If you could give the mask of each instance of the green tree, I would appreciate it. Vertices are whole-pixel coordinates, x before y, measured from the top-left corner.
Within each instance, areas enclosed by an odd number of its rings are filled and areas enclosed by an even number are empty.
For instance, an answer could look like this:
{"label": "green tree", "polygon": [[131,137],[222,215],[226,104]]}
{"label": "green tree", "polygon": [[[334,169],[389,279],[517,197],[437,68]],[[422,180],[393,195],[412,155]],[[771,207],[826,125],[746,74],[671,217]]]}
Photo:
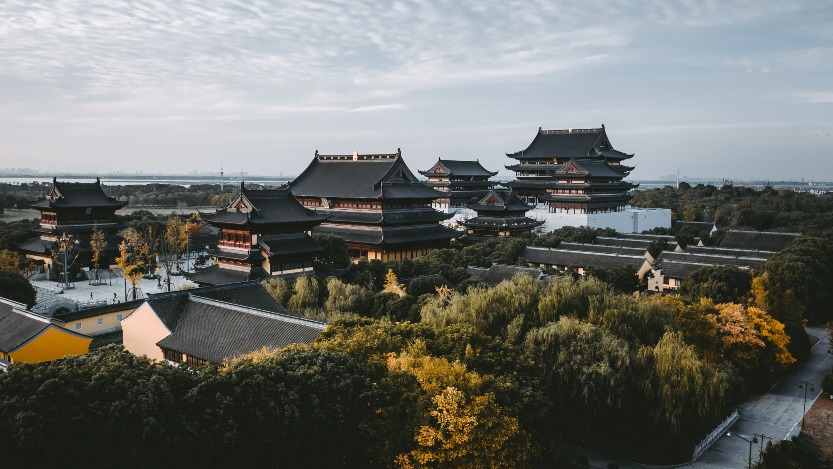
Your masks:
{"label": "green tree", "polygon": [[691,273],[680,286],[680,294],[692,302],[696,302],[703,298],[708,298],[717,303],[747,303],[752,285],[752,275],[750,271],[733,266],[706,266]]}
{"label": "green tree", "polygon": [[297,312],[302,312],[308,309],[316,309],[319,305],[319,285],[317,279],[314,277],[303,275],[296,279],[293,290],[294,291],[287,303],[288,309]]}
{"label": "green tree", "polygon": [[631,265],[624,264],[609,269],[591,266],[586,272],[586,274],[610,285],[618,292],[626,294],[630,294],[640,289],[640,284],[636,269]]}
{"label": "green tree", "polygon": [[0,270],[0,297],[6,298],[10,300],[25,304],[27,308],[33,307],[36,302],[36,292],[34,288],[24,276],[16,272],[4,271]]}
{"label": "green tree", "polygon": [[316,256],[316,261],[320,263],[338,268],[344,268],[350,266],[350,260],[348,254],[347,245],[343,238],[334,235],[326,234],[319,234],[317,233],[312,236],[313,241],[322,249]]}
{"label": "green tree", "polygon": [[282,306],[286,307],[291,296],[292,292],[291,286],[284,278],[267,278],[262,283],[266,290],[275,300],[278,303]]}

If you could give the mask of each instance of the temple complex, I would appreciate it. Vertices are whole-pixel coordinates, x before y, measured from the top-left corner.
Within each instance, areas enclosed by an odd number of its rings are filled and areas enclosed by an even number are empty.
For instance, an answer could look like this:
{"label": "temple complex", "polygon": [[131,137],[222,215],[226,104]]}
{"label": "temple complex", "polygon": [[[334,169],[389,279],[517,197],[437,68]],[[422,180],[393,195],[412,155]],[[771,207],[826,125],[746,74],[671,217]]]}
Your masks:
{"label": "temple complex", "polygon": [[48,195],[29,205],[40,212],[40,225],[35,231],[40,235],[16,246],[28,258],[48,269],[52,266],[52,253],[60,251],[59,240],[65,236],[74,242],[74,249],[78,254],[78,263],[82,266],[90,266],[93,253],[90,244],[91,235],[95,229],[104,232],[107,243],[101,254],[100,266],[105,267],[115,263],[115,259],[118,255],[118,239],[116,235],[119,229],[114,213],[128,203],[105,195],[99,177],[94,183],[60,182],[53,178],[53,186]]}
{"label": "temple complex", "polygon": [[508,184],[520,198],[537,206],[535,215],[544,212],[546,220],[545,229],[550,230],[566,226],[610,227],[624,233],[638,232],[657,227],[670,227],[670,211],[663,209],[639,209],[628,206],[630,198],[628,192],[639,186],[624,180],[635,167],[624,164],[634,155],[614,149],[603,125],[599,128],[555,130],[540,130],[526,149],[505,155],[519,162],[505,167],[516,172],[516,179]]}
{"label": "temple complex", "polygon": [[525,216],[526,212],[534,208],[524,203],[511,189],[492,189],[476,203],[468,207],[477,213],[476,217],[460,222],[466,227],[467,233],[465,240],[480,240],[485,238],[503,236],[516,236],[523,233],[528,233],[544,223]]}
{"label": "temple complex", "polygon": [[419,181],[406,165],[400,151],[390,154],[323,155],[316,152],[312,162],[290,185],[290,189],[303,205],[327,217],[326,221],[316,228],[314,233],[327,233],[341,237],[347,242],[350,258],[357,259],[361,257],[386,261],[418,257],[438,248],[447,247],[450,240],[462,234],[438,224],[451,216],[432,209],[432,201],[444,195]]}
{"label": "temple complex", "polygon": [[313,270],[313,258],[321,250],[310,237],[310,231],[327,217],[305,208],[293,196],[287,188],[270,190],[249,190],[241,183],[239,193],[227,207],[212,214],[202,215],[206,222],[219,229],[217,264],[186,276],[201,286],[225,284],[274,276],[292,276]]}
{"label": "temple complex", "polygon": [[460,208],[464,208],[485,196],[497,183],[488,179],[498,173],[486,170],[478,161],[448,160],[439,159],[431,169],[418,172],[428,178],[426,185],[444,194],[444,196],[434,200],[432,205],[435,209],[449,213],[453,212]]}

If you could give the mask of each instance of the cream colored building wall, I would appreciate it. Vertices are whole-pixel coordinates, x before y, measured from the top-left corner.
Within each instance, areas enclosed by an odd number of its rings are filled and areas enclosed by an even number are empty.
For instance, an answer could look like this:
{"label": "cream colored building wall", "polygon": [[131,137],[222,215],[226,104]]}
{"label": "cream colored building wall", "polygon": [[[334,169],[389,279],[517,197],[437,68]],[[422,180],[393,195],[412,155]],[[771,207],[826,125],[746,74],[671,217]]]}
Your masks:
{"label": "cream colored building wall", "polygon": [[[125,310],[111,312],[92,317],[69,321],[59,326],[69,330],[87,335],[93,336],[121,330],[121,321],[127,318],[134,311],[133,307]],[[121,320],[118,319],[119,315],[123,316]],[[81,327],[77,327],[80,323]],[[101,324],[98,323],[101,319]]]}
{"label": "cream colored building wall", "polygon": [[147,302],[138,308],[128,317],[122,321],[123,339],[124,348],[135,355],[140,356],[146,356],[151,359],[160,361],[164,359],[163,353],[156,343],[166,337],[171,333],[159,318]]}

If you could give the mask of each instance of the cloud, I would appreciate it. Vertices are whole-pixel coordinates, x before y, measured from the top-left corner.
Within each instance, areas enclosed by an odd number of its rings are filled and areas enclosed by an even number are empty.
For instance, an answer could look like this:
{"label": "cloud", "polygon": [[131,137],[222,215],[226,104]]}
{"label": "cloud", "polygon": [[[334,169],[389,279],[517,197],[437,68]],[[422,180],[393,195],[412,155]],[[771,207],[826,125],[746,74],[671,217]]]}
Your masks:
{"label": "cloud", "polygon": [[789,98],[791,102],[815,104],[824,104],[833,103],[833,91],[808,91],[806,92],[801,92],[793,93]]}

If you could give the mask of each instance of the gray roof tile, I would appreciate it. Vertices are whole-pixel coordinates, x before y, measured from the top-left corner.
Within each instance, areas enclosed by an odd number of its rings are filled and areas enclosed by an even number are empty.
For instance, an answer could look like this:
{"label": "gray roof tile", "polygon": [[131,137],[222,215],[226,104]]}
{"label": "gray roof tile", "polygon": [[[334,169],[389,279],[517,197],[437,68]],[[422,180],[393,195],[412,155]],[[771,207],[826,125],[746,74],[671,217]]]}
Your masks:
{"label": "gray roof tile", "polygon": [[264,348],[277,349],[298,343],[311,343],[320,334],[327,324],[279,313],[240,306],[235,304],[208,299],[198,296],[198,291],[188,297],[181,317],[171,335],[158,342],[160,347],[177,351],[190,356],[218,363]]}

